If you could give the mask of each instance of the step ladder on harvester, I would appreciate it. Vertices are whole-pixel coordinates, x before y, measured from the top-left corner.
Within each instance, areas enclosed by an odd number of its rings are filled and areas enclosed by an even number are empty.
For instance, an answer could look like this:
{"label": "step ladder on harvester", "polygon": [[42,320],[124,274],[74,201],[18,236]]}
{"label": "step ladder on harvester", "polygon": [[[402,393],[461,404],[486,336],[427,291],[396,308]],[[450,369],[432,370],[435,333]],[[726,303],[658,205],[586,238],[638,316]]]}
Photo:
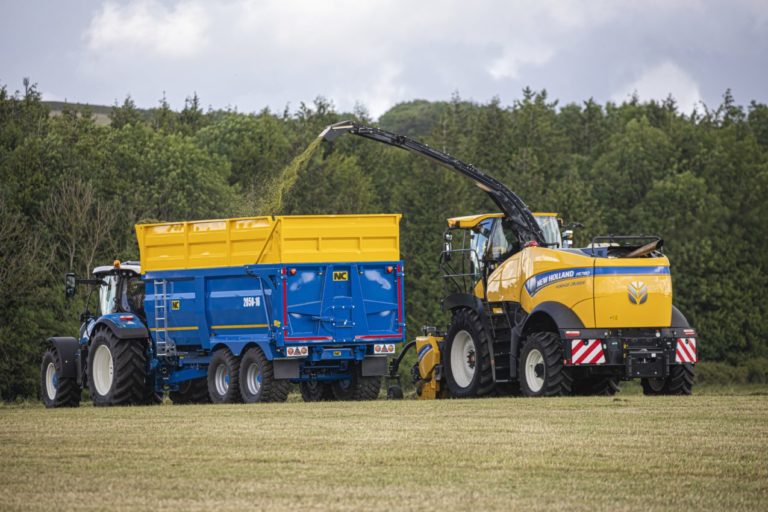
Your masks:
{"label": "step ladder on harvester", "polygon": [[155,299],[154,303],[155,321],[155,335],[156,355],[160,357],[165,356],[172,356],[176,354],[175,342],[168,336],[167,297],[167,281],[163,279],[154,281],[154,289]]}

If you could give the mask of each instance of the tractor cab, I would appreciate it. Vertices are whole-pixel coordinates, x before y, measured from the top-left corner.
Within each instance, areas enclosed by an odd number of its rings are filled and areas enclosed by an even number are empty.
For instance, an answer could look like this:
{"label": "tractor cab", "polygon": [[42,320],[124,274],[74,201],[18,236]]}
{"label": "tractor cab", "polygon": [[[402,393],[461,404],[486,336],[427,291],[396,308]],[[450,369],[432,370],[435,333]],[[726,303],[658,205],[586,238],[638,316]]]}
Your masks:
{"label": "tractor cab", "polygon": [[132,312],[144,318],[144,282],[141,278],[141,270],[138,262],[128,262],[122,263],[117,260],[113,266],[101,266],[94,269],[93,275],[103,283],[99,288],[99,310],[101,314]]}

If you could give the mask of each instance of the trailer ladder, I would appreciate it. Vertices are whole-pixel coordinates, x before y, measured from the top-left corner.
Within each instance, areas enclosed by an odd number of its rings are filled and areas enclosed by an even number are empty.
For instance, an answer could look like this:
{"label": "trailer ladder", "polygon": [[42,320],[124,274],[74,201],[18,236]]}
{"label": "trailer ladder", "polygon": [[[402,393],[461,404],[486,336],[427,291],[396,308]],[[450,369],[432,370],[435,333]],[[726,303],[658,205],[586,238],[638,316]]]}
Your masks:
{"label": "trailer ladder", "polygon": [[154,291],[155,299],[154,303],[155,321],[155,335],[156,355],[160,357],[165,356],[173,356],[176,352],[175,342],[169,337],[168,332],[167,301],[167,281],[164,279],[154,281]]}

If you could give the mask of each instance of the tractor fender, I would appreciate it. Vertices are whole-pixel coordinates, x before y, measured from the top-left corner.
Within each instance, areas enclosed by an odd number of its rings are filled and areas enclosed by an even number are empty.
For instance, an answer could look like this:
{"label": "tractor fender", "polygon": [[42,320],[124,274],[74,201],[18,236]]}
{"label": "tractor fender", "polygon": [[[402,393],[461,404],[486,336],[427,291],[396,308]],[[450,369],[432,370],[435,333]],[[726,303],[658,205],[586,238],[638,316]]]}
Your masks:
{"label": "tractor fender", "polygon": [[99,318],[94,326],[94,331],[102,326],[110,329],[117,338],[122,339],[149,339],[149,331],[139,318],[134,314],[130,315],[134,318],[131,320],[121,320],[119,316],[126,316],[129,314],[119,314],[115,313],[102,316]]}
{"label": "tractor fender", "polygon": [[47,340],[48,344],[55,348],[59,355],[62,367],[60,377],[65,378],[76,378],[79,383],[82,367],[80,357],[80,347],[78,341],[72,337],[52,337]]}
{"label": "tractor fender", "polygon": [[443,301],[442,308],[446,311],[451,311],[457,308],[466,308],[474,310],[479,316],[484,317],[484,309],[482,301],[474,295],[466,293],[454,293],[447,296]]}
{"label": "tractor fender", "polygon": [[671,320],[670,327],[690,327],[690,325],[686,318],[678,308],[673,305],[672,308]]}

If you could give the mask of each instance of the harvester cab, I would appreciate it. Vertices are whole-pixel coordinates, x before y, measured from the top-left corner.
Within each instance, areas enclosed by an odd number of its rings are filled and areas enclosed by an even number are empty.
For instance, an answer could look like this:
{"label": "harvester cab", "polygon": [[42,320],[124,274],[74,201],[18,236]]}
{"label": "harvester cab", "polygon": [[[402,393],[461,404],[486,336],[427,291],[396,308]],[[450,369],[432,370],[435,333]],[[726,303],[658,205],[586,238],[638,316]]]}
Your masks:
{"label": "harvester cab", "polygon": [[[669,260],[663,255],[661,238],[652,236],[618,236],[596,237],[586,248],[572,248],[572,228],[563,231],[555,213],[533,214],[522,200],[502,183],[472,165],[401,135],[347,121],[328,126],[319,136],[331,142],[341,134],[348,133],[410,151],[468,177],[493,200],[502,212],[449,219],[441,261],[446,286],[442,306],[452,314],[446,334],[429,333],[407,346],[418,348],[419,362],[413,371],[420,397],[436,398],[447,390],[452,397],[472,397],[519,389],[524,396],[547,396],[571,394],[614,394],[618,389],[618,381],[641,378],[645,394],[691,394],[694,364],[698,361],[696,333],[673,304]],[[397,364],[392,365],[390,377],[396,378]],[[421,364],[428,353],[431,364]]]}

